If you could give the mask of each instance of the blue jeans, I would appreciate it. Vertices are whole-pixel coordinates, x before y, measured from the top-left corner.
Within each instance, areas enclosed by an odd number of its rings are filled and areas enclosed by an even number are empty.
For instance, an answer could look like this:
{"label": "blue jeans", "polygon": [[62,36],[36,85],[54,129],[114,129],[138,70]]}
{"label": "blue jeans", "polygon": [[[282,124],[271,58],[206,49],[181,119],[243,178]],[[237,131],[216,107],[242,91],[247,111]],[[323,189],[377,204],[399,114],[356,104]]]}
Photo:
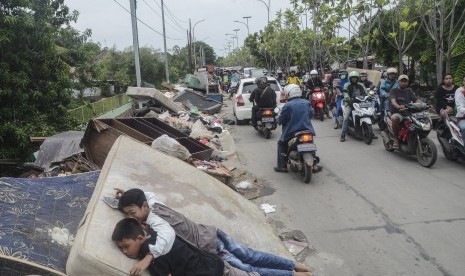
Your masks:
{"label": "blue jeans", "polygon": [[338,121],[338,119],[342,111],[342,101],[343,97],[337,97],[336,105],[336,109],[334,117],[335,123],[339,122]]}
{"label": "blue jeans", "polygon": [[390,98],[381,97],[380,102],[381,106],[381,110],[385,111],[388,110],[389,110],[390,106]]}
{"label": "blue jeans", "polygon": [[464,144],[465,146],[465,119],[463,119],[459,122],[458,126],[459,126],[462,137]]}
{"label": "blue jeans", "polygon": [[239,243],[219,229],[217,229],[217,247],[218,255],[225,261],[232,265],[232,266],[247,272],[256,272],[263,276],[290,276],[294,274],[293,270],[295,266],[295,262],[291,260],[275,255],[251,249]]}
{"label": "blue jeans", "polygon": [[343,119],[342,129],[342,133],[340,134],[344,135],[348,133],[348,124],[349,118],[351,114],[352,108],[349,106],[344,106]]}

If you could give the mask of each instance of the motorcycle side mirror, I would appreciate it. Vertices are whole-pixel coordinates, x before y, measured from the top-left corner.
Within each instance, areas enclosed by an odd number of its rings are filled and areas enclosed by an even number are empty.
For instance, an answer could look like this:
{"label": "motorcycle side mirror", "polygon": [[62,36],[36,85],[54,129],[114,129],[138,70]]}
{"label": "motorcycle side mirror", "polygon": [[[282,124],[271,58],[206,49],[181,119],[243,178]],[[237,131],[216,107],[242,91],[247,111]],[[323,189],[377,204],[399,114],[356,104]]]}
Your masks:
{"label": "motorcycle side mirror", "polygon": [[279,107],[275,107],[274,110],[275,113],[279,113],[280,109]]}

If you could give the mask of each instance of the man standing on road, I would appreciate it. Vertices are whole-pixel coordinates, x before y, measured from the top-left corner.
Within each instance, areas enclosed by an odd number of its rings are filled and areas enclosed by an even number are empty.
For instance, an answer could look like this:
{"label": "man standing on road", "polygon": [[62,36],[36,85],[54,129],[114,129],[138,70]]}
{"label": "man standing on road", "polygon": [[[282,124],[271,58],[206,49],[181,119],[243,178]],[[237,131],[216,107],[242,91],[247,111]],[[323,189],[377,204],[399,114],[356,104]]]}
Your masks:
{"label": "man standing on road", "polygon": [[[278,118],[278,124],[282,125],[282,133],[280,138],[278,141],[278,148],[277,155],[278,153],[277,166],[273,169],[277,172],[287,172],[287,167],[285,158],[288,148],[288,142],[292,137],[293,134],[299,131],[308,130],[315,134],[313,126],[311,122],[312,114],[313,110],[311,104],[308,100],[301,98],[302,94],[302,91],[298,85],[294,84],[290,84],[284,88],[288,101],[284,106]],[[323,168],[315,164],[312,171],[315,173],[319,171]]]}
{"label": "man standing on road", "polygon": [[255,80],[257,87],[251,94],[248,100],[253,103],[251,118],[252,124],[255,129],[257,126],[257,113],[260,108],[275,108],[277,104],[276,101],[276,93],[270,86],[267,81],[267,77],[260,77]]}

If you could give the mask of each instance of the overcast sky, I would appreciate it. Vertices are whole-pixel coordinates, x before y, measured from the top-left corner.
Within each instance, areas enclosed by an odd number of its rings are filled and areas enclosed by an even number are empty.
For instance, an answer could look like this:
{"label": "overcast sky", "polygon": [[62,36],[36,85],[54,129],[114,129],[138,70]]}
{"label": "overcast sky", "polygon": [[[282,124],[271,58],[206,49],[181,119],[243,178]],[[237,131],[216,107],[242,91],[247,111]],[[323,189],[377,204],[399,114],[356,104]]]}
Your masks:
{"label": "overcast sky", "polygon": [[[234,33],[233,29],[238,28],[239,45],[242,45],[248,31],[244,24],[232,22],[236,20],[245,22],[244,16],[253,16],[249,20],[250,33],[262,30],[267,23],[267,7],[258,0],[164,0],[165,5],[176,19],[172,18],[165,8],[166,34],[172,39],[167,39],[167,48],[169,49],[176,45],[183,46],[187,45],[187,35],[188,21],[190,17],[193,26],[195,22],[205,19],[205,21],[198,23],[195,29],[196,40],[202,40],[213,47],[218,56],[224,56],[228,37],[225,33]],[[129,0],[65,0],[65,4],[72,10],[76,10],[80,13],[78,21],[73,26],[81,31],[88,28],[92,30],[92,41],[101,43],[102,47],[116,47],[121,50],[132,45],[132,33],[131,20],[129,12]],[[150,46],[156,49],[163,49],[162,22],[160,4],[160,0],[137,0],[137,17],[150,27],[138,21],[139,37],[139,46]],[[270,21],[274,18],[278,10],[292,7],[289,0],[270,0]],[[268,0],[264,0],[267,4]]]}

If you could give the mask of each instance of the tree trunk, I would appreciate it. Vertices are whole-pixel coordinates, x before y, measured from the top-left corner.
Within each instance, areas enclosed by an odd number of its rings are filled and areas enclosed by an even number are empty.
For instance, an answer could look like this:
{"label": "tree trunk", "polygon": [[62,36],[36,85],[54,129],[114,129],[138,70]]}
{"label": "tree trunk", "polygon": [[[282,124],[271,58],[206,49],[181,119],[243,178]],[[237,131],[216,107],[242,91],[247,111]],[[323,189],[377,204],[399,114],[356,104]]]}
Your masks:
{"label": "tree trunk", "polygon": [[404,74],[403,73],[403,67],[404,69],[403,62],[403,57],[404,53],[399,49],[399,68],[398,75]]}
{"label": "tree trunk", "polygon": [[444,53],[442,49],[441,45],[438,46],[440,47],[436,49],[436,84],[438,85],[442,82],[443,66],[443,60]]}

